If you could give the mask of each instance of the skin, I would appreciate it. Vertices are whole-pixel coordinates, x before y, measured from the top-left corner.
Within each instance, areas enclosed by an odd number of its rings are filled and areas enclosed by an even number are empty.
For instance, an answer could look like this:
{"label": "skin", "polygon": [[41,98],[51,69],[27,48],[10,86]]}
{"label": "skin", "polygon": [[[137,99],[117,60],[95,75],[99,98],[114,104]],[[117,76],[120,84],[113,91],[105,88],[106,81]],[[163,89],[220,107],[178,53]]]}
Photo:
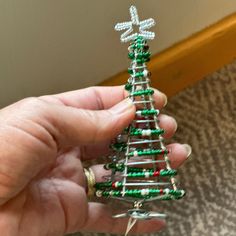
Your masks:
{"label": "skin", "polygon": [[[58,236],[78,231],[124,233],[127,225],[127,219],[113,219],[111,209],[101,203],[89,202],[86,195],[86,181],[82,164],[85,160],[97,158],[102,155],[107,155],[109,142],[129,124],[135,115],[135,108],[129,99],[123,100],[126,96],[123,87],[95,87],[54,95],[25,99],[0,110],[0,227],[1,235],[10,236],[23,236],[27,235],[38,236]],[[132,233],[156,232],[165,226],[165,222],[161,220],[152,220],[148,221],[140,221],[132,228]],[[170,155],[172,168],[178,168],[187,157],[187,152],[182,144],[172,144],[168,146],[172,151]],[[173,135],[177,127],[175,120],[169,116],[160,115],[160,126],[166,130],[165,138],[169,138]],[[161,109],[166,102],[166,96],[155,89],[154,97],[156,109]],[[101,176],[105,173],[101,165],[91,166],[95,174],[97,181],[101,180]]]}

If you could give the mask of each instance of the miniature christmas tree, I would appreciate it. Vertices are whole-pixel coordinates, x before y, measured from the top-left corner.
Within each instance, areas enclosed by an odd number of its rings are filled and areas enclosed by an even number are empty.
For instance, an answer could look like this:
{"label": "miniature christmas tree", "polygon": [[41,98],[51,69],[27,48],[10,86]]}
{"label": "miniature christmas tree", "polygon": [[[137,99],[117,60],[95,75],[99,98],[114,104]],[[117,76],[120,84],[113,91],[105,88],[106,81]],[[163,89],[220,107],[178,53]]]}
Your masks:
{"label": "miniature christmas tree", "polygon": [[[154,102],[152,96],[154,91],[150,86],[150,73],[147,69],[146,63],[150,60],[149,46],[147,45],[147,41],[155,37],[154,33],[146,30],[153,26],[155,23],[153,19],[139,21],[136,8],[132,5],[130,9],[131,22],[118,23],[115,27],[116,30],[128,30],[121,35],[121,42],[131,42],[128,48],[129,51],[128,56],[131,60],[130,68],[128,70],[130,77],[125,87],[129,95],[136,107],[136,117],[111,146],[113,150],[110,163],[105,164],[104,168],[112,171],[111,176],[106,176],[104,182],[96,183],[95,185],[97,197],[101,197],[112,198],[132,202],[133,207],[125,213],[113,217],[130,217],[127,233],[134,224],[137,219],[148,219],[158,217],[165,217],[165,214],[148,211],[142,208],[145,203],[158,200],[169,200],[181,198],[185,192],[177,188],[176,182],[174,177],[178,172],[171,168],[168,156],[169,150],[165,147],[162,136],[165,131],[159,127],[159,123],[158,119],[159,111],[154,108]],[[133,26],[139,27],[139,32],[133,33]]]}

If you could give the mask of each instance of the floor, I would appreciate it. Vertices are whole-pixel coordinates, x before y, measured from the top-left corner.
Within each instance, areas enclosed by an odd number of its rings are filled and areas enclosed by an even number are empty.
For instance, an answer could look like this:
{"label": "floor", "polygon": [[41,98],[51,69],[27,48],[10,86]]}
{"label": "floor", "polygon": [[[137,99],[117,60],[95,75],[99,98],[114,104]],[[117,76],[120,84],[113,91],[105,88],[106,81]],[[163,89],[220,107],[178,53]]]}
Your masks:
{"label": "floor", "polygon": [[[159,211],[165,211],[168,215],[168,226],[165,231],[152,235],[169,236],[236,236],[236,61],[235,61],[209,76],[194,86],[183,91],[170,99],[167,107],[164,112],[174,116],[178,122],[179,126],[178,130],[172,141],[177,141],[181,143],[189,143],[193,149],[193,153],[190,159],[180,169],[178,178],[182,186],[187,192],[186,197],[182,200],[159,203],[154,206]],[[87,234],[77,234],[78,235],[91,236],[97,234]]]}

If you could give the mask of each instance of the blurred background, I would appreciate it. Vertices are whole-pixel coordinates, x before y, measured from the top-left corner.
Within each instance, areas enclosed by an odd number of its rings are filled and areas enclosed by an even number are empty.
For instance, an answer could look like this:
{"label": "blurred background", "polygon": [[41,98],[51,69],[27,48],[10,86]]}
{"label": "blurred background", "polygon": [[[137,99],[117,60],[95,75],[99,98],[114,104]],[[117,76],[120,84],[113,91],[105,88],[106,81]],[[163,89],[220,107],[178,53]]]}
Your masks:
{"label": "blurred background", "polygon": [[121,45],[119,40],[120,34],[112,30],[115,24],[129,19],[128,7],[132,4],[136,4],[141,19],[152,17],[157,21],[157,26],[153,28],[157,35],[157,39],[150,43],[152,53],[157,53],[200,30],[236,11],[236,1],[232,0],[227,1],[217,0],[145,0],[129,1],[101,0],[97,1],[85,0],[42,0],[38,1],[26,0],[0,0],[0,88],[0,107],[4,106],[24,97],[41,95],[76,89],[97,84],[115,74],[126,69],[128,65],[127,52],[127,45]]}

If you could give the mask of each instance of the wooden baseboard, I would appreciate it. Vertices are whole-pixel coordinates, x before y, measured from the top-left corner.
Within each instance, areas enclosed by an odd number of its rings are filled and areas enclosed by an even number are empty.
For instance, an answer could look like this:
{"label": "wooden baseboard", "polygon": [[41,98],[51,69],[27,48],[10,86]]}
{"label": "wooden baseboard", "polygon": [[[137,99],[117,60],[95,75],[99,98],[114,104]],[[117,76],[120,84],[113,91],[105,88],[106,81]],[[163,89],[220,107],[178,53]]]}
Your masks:
{"label": "wooden baseboard", "polygon": [[[152,86],[157,88],[164,92],[169,96],[173,95],[187,87],[204,78],[208,74],[213,72],[233,60],[236,56],[236,13],[227,17],[213,25],[199,32],[169,48],[153,56],[148,64],[148,68],[152,75]],[[129,74],[125,71],[118,74],[101,83],[100,85],[118,85],[126,83]]]}

